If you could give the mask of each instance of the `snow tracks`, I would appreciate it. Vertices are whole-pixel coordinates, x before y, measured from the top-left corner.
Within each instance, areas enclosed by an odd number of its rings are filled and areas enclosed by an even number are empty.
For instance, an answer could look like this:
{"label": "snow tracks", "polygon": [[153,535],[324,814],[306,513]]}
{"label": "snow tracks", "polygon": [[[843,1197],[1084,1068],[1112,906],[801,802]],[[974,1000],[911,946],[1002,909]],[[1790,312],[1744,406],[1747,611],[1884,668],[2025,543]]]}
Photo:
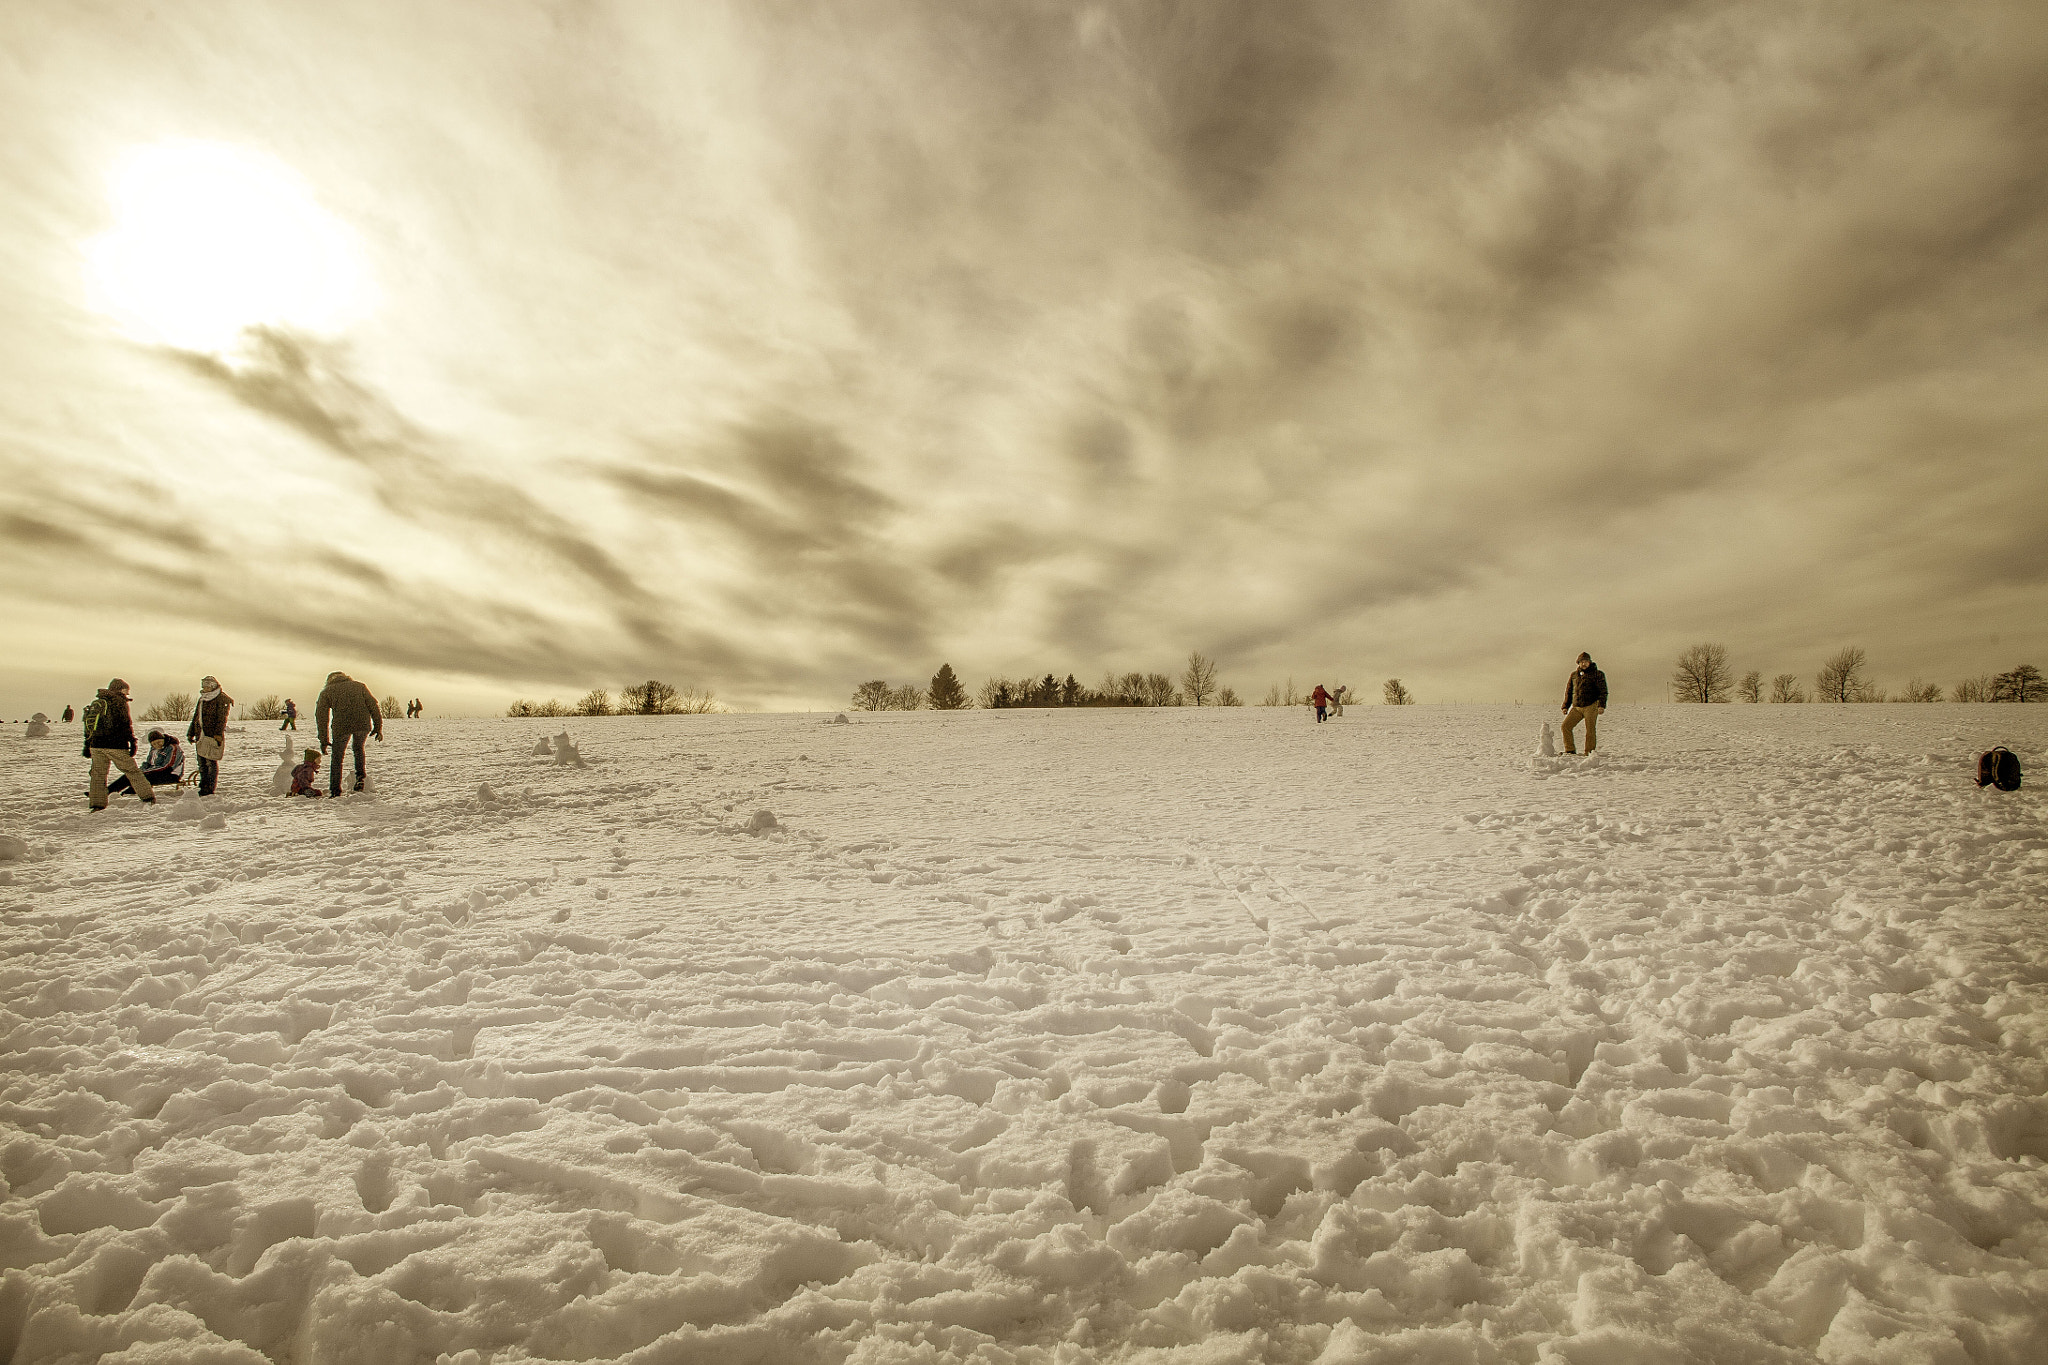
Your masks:
{"label": "snow tracks", "polygon": [[[1363,708],[1320,728],[1289,712],[908,715],[828,728],[797,716],[594,721],[576,735],[584,768],[530,756],[546,723],[433,721],[393,728],[374,797],[329,804],[260,796],[267,773],[229,771],[213,828],[174,809],[74,813],[75,763],[24,748],[3,819],[29,846],[0,885],[9,1079],[0,1099],[0,1357],[18,1361],[729,1362],[2028,1361],[2048,1320],[2048,935],[2041,924],[2048,846],[2033,794],[1980,793],[1967,779],[1979,708],[1618,708],[1592,761],[1536,761],[1526,711]],[[2038,764],[2042,734],[1998,736]]]}

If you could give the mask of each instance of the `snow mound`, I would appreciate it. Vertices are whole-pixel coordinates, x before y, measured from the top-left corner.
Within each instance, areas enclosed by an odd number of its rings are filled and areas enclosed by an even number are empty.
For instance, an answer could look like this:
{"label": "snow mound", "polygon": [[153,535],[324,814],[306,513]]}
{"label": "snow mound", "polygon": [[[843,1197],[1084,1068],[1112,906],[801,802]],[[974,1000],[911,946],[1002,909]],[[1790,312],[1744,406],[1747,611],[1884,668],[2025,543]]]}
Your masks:
{"label": "snow mound", "polygon": [[1540,755],[1545,758],[1554,758],[1558,756],[1555,740],[1555,728],[1552,722],[1546,720],[1542,728],[1540,739]]}
{"label": "snow mound", "polygon": [[828,724],[842,725],[851,723],[845,713],[837,713]]}
{"label": "snow mound", "polygon": [[554,738],[554,761],[556,766],[570,766],[581,768],[586,766],[585,761],[566,730]]}
{"label": "snow mound", "polygon": [[536,742],[530,754],[535,757],[547,757],[553,753],[549,737],[541,736]]}
{"label": "snow mound", "polygon": [[757,809],[745,824],[746,831],[758,835],[768,833],[780,828],[780,823],[774,813],[767,809]]}
{"label": "snow mound", "polygon": [[25,731],[25,738],[34,739],[47,737],[51,731],[46,717],[39,713],[27,723]]}
{"label": "snow mound", "polygon": [[168,819],[183,821],[199,821],[207,814],[205,803],[194,796],[189,798],[181,798],[171,803],[168,813]]}
{"label": "snow mound", "polygon": [[0,835],[0,861],[14,861],[24,859],[29,855],[29,846],[25,839],[12,835]]}
{"label": "snow mound", "polygon": [[498,798],[496,793],[489,783],[480,783],[475,792],[476,798],[480,804],[487,807],[493,806],[498,803]]}
{"label": "snow mound", "polygon": [[204,830],[215,831],[227,829],[227,815],[219,810],[203,816],[198,823],[198,828]]}

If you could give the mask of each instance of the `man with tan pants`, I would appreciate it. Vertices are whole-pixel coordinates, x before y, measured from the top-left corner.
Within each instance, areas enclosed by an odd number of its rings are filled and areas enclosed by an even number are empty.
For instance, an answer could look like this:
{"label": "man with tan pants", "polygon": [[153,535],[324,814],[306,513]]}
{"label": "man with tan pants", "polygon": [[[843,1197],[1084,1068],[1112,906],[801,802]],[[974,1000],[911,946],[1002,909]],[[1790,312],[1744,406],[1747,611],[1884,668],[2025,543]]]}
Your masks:
{"label": "man with tan pants", "polygon": [[152,804],[155,798],[151,785],[134,758],[136,741],[129,709],[128,684],[116,677],[106,687],[98,691],[95,701],[87,706],[84,717],[86,734],[84,753],[91,761],[88,792],[90,808],[95,811],[104,810],[108,803],[107,777],[110,766],[119,768],[143,803]]}
{"label": "man with tan pants", "polygon": [[1592,754],[1596,746],[1596,726],[1598,717],[1604,709],[1608,695],[1605,677],[1586,652],[1579,655],[1574,671],[1568,678],[1563,707],[1565,715],[1562,723],[1563,753],[1574,754],[1574,730],[1582,718],[1585,724],[1585,753]]}

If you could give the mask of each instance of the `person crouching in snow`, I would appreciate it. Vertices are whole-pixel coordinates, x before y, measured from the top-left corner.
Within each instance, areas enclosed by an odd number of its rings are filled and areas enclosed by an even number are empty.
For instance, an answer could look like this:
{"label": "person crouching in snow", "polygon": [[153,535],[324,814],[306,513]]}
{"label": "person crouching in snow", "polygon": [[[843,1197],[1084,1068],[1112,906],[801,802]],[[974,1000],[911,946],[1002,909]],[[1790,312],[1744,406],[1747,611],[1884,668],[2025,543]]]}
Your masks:
{"label": "person crouching in snow", "polygon": [[323,753],[329,749],[332,734],[333,761],[329,770],[329,795],[340,797],[345,753],[352,746],[355,760],[354,792],[363,792],[365,783],[365,739],[372,734],[381,743],[381,711],[374,694],[363,684],[340,670],[328,674],[327,684],[316,701],[316,727]]}
{"label": "person crouching in snow", "polygon": [[1324,687],[1319,683],[1314,688],[1310,699],[1315,709],[1315,718],[1318,723],[1324,722],[1331,697]]}
{"label": "person crouching in snow", "polygon": [[1607,702],[1608,694],[1606,679],[1587,653],[1581,652],[1573,673],[1568,677],[1563,706],[1564,718],[1561,728],[1565,755],[1575,753],[1573,730],[1582,718],[1585,723],[1585,754],[1593,753],[1596,746],[1596,723]]}
{"label": "person crouching in snow", "polygon": [[199,796],[211,796],[216,788],[220,761],[224,755],[225,734],[234,699],[225,694],[216,678],[209,674],[201,679],[201,695],[188,728],[187,739],[193,741],[199,764]]}
{"label": "person crouching in snow", "polygon": [[155,798],[150,783],[134,760],[136,741],[129,709],[128,683],[116,677],[86,706],[83,717],[85,734],[84,756],[90,759],[88,795],[90,810],[103,811],[108,805],[107,775],[110,765],[120,769],[144,804],[152,804]]}
{"label": "person crouching in snow", "polygon": [[[184,769],[184,752],[178,740],[158,729],[148,731],[149,752],[142,756],[142,774],[152,788],[159,786],[175,786],[182,780]],[[134,791],[129,778],[124,774],[108,787],[109,795]]]}
{"label": "person crouching in snow", "polygon": [[302,751],[302,763],[292,768],[289,796],[318,798],[322,795],[317,786],[322,755],[318,749],[308,748]]}

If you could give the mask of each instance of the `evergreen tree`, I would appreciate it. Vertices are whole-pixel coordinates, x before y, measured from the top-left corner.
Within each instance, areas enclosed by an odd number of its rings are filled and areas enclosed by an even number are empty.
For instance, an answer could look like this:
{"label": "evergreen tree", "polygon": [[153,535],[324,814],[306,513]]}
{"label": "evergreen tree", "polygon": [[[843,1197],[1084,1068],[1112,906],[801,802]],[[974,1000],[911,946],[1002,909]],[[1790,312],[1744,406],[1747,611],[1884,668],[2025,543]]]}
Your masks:
{"label": "evergreen tree", "polygon": [[1077,705],[1081,698],[1082,690],[1074,675],[1070,673],[1062,685],[1060,692],[1060,705],[1068,707]]}
{"label": "evergreen tree", "polygon": [[943,663],[931,680],[927,696],[927,704],[934,710],[964,709],[968,704],[968,696],[949,663]]}

